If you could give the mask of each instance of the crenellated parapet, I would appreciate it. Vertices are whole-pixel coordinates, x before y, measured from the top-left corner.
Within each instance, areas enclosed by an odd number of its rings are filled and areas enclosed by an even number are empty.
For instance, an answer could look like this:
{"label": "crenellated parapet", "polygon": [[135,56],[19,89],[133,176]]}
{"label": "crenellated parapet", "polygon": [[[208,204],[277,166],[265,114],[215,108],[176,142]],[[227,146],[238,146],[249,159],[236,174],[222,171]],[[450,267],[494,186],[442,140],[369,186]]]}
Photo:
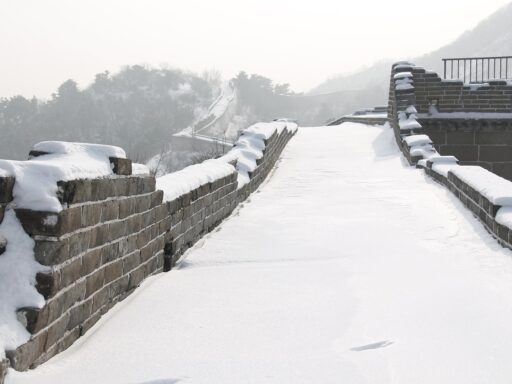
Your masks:
{"label": "crenellated parapet", "polygon": [[[23,327],[26,338],[14,348],[6,348],[6,359],[0,358],[0,384],[9,366],[17,370],[34,368],[66,349],[95,325],[99,319],[117,303],[127,297],[147,278],[158,273],[169,271],[179,262],[182,255],[200,239],[215,228],[237,208],[268,176],[284,147],[296,131],[296,126],[280,123],[250,127],[241,137],[232,151],[222,158],[195,165],[157,180],[145,172],[132,174],[132,162],[127,158],[107,156],[101,151],[106,167],[100,169],[104,174],[93,177],[75,178],[68,176],[76,167],[88,167],[79,160],[65,172],[59,173],[59,159],[66,161],[68,155],[39,150],[31,153],[32,160],[13,165],[13,171],[0,174],[0,218],[10,222],[0,225],[0,253],[2,253],[2,237],[5,232],[5,254],[0,254],[0,269],[3,265],[2,259],[17,257],[17,238],[13,237],[10,228],[17,225],[25,238],[23,256],[35,274],[24,274],[33,298],[13,308],[18,323],[13,325]],[[28,180],[16,180],[16,170],[24,168],[31,161],[47,170],[67,176],[65,180],[56,180],[55,185],[35,195],[37,201],[26,195]],[[0,291],[6,288],[0,280]]]}
{"label": "crenellated parapet", "polygon": [[[388,118],[394,129],[397,142],[402,147],[404,137],[416,134],[426,134],[431,140],[431,144],[438,154],[446,156],[455,156],[462,165],[478,165],[512,181],[512,84],[504,80],[491,80],[483,84],[466,84],[458,80],[443,80],[435,73],[409,63],[401,62],[392,66],[388,110]],[[414,164],[419,159],[411,159]]]}

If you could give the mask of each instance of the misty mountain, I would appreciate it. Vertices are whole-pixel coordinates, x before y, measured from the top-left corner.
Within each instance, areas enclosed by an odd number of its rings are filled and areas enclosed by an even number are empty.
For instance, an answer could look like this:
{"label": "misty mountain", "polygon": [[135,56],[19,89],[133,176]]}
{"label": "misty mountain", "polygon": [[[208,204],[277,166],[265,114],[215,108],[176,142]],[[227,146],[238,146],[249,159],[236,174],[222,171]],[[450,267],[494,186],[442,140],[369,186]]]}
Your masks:
{"label": "misty mountain", "polygon": [[163,145],[171,140],[172,134],[190,125],[206,110],[217,95],[216,79],[209,79],[206,75],[202,77],[176,69],[152,69],[137,65],[126,67],[114,76],[107,72],[97,74],[93,83],[83,90],[78,89],[76,82],[72,80],[65,81],[49,100],[29,99],[19,96],[0,100],[0,129],[2,136],[0,143],[0,158],[15,159],[25,159],[30,149],[35,143],[46,140],[56,140],[98,143],[116,145],[125,149],[133,160],[142,161],[161,151]]}
{"label": "misty mountain", "polygon": [[[459,57],[492,56],[512,55],[512,30],[511,26],[512,14],[512,2],[479,23],[475,28],[464,33],[454,41],[431,53],[415,58],[409,59],[414,63],[441,74],[443,69],[442,58]],[[360,90],[376,96],[379,104],[386,104],[389,84],[390,67],[394,61],[404,60],[398,57],[397,60],[380,62],[352,74],[335,76],[330,78],[311,90],[310,94],[326,94],[346,90]],[[367,107],[367,104],[362,104],[358,107]]]}

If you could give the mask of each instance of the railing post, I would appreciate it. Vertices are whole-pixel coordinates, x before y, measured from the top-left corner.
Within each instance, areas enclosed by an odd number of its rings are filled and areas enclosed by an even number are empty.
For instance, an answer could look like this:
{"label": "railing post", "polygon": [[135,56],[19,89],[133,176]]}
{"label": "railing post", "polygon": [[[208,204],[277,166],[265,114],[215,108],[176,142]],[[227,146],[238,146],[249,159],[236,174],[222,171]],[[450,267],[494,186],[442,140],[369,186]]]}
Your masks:
{"label": "railing post", "polygon": [[[512,80],[512,73],[509,73],[509,64],[512,63],[512,56],[498,56],[494,57],[455,58],[443,58],[444,79],[463,79],[464,83],[483,83],[491,79]],[[468,61],[469,63],[469,74],[468,71]],[[454,77],[454,69],[456,73]],[[462,62],[462,69],[461,66],[461,60]]]}

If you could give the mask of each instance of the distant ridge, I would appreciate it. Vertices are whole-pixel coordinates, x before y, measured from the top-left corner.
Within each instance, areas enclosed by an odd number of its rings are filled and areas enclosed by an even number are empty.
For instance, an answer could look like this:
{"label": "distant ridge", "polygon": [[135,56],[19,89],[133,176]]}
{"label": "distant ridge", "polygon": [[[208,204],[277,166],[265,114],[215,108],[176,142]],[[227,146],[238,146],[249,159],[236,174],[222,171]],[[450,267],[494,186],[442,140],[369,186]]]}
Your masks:
{"label": "distant ridge", "polygon": [[[479,23],[475,28],[464,33],[453,42],[444,46],[437,50],[419,57],[411,59],[414,63],[438,72],[442,70],[442,58],[449,57],[480,56],[497,56],[512,55],[512,3],[509,3]],[[387,96],[388,80],[390,65],[396,60],[379,62],[354,74],[336,76],[328,79],[310,91],[311,94],[323,94],[346,90],[358,90],[375,92],[381,103],[385,103]],[[396,58],[400,60],[405,58]]]}

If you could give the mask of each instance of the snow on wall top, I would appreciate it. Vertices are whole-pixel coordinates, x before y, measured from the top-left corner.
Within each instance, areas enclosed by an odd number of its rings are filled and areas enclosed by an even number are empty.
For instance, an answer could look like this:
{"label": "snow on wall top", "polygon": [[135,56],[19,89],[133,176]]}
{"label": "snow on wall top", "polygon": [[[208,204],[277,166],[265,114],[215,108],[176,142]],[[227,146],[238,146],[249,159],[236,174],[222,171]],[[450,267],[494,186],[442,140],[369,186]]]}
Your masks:
{"label": "snow on wall top", "polygon": [[100,156],[122,158],[126,158],[126,153],[122,148],[115,146],[98,144],[66,142],[62,141],[45,141],[34,145],[33,150],[50,153],[51,154],[68,154],[81,153],[96,154]]}
{"label": "snow on wall top", "polygon": [[257,160],[263,157],[263,152],[265,148],[265,140],[271,137],[274,133],[281,134],[285,128],[288,132],[293,133],[297,131],[298,127],[295,123],[279,121],[268,123],[258,123],[243,130],[240,137],[233,147],[223,159],[226,161],[231,161],[235,159],[237,161],[238,183],[239,188],[247,184],[250,180],[249,174],[255,170],[257,166]]}
{"label": "snow on wall top", "polygon": [[156,188],[164,192],[163,201],[171,201],[203,185],[229,175],[236,171],[232,165],[214,158],[213,160],[207,160],[199,164],[189,166],[179,171],[165,175],[156,179]]}
{"label": "snow on wall top", "polygon": [[415,146],[427,144],[431,144],[432,140],[428,136],[424,134],[419,134],[421,135],[414,135],[405,137],[404,140],[407,144],[409,146]]}
{"label": "snow on wall top", "polygon": [[492,203],[496,205],[508,206],[512,206],[512,182],[505,179],[479,166],[462,166],[451,169],[451,172],[488,199]]}
{"label": "snow on wall top", "polygon": [[132,163],[132,175],[134,175],[145,176],[150,175],[150,171],[148,167],[146,165],[138,163]]}
{"label": "snow on wall top", "polygon": [[251,134],[263,137],[264,139],[268,139],[275,133],[279,134],[285,129],[291,132],[295,132],[297,129],[297,124],[289,122],[279,121],[273,121],[275,122],[263,123],[258,123],[251,126],[242,131],[242,135]]}
{"label": "snow on wall top", "polygon": [[57,197],[57,182],[70,180],[95,178],[112,175],[113,173],[109,157],[126,157],[125,151],[118,147],[90,144],[55,142],[44,142],[34,146],[34,150],[53,153],[40,156],[27,161],[0,160],[0,171],[16,177],[16,181],[13,190],[13,205],[18,208],[23,208],[41,211],[60,212],[63,208]]}
{"label": "snow on wall top", "polygon": [[394,79],[396,80],[398,79],[409,78],[413,77],[413,74],[410,72],[399,72],[394,75]]}
{"label": "snow on wall top", "polygon": [[226,176],[234,172],[235,168],[230,163],[236,162],[236,170],[238,173],[238,186],[239,188],[246,184],[250,181],[249,173],[255,170],[257,166],[257,160],[263,157],[263,153],[265,148],[265,140],[269,139],[272,135],[276,133],[280,134],[285,129],[290,132],[294,132],[298,129],[297,124],[289,122],[278,121],[269,123],[257,123],[243,130],[239,138],[232,149],[225,155],[217,159],[207,160],[202,163],[189,166],[179,171],[168,174],[156,179],[156,188],[164,191],[164,201],[170,201],[199,187],[205,184]]}

